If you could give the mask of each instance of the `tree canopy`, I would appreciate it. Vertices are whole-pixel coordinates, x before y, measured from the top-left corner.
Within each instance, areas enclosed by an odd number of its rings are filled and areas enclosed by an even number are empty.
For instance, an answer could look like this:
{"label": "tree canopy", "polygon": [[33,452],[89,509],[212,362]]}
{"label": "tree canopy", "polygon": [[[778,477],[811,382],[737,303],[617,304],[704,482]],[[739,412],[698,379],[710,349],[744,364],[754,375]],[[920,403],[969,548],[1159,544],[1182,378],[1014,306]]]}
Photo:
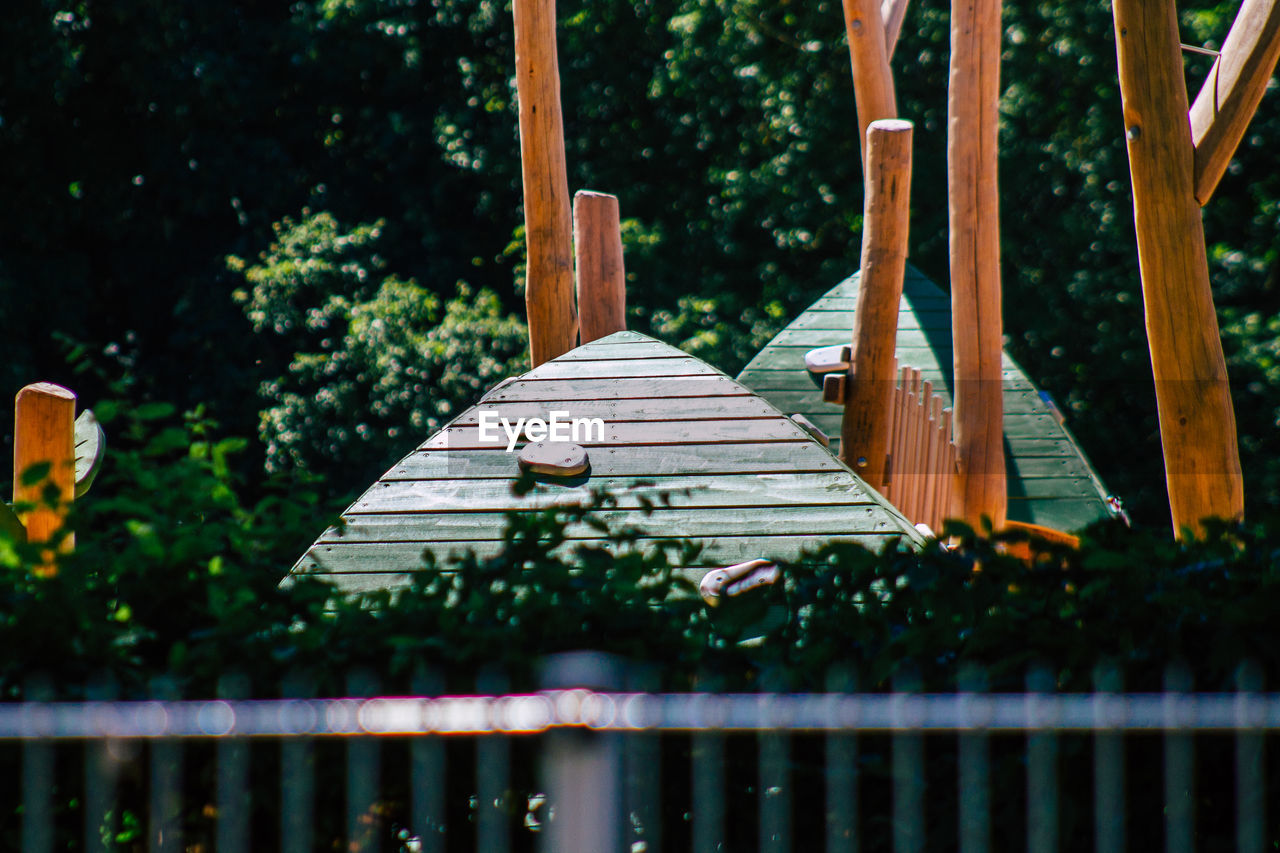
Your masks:
{"label": "tree canopy", "polygon": [[[513,40],[509,7],[489,0],[317,0],[190,5],[138,0],[103,3],[17,0],[0,35],[0,187],[7,202],[0,231],[0,334],[7,348],[2,374],[12,390],[38,378],[65,382],[91,401],[105,386],[64,362],[67,349],[92,353],[105,376],[129,379],[137,399],[207,404],[234,433],[259,432],[270,463],[306,466],[329,476],[332,492],[349,492],[519,362],[523,275]],[[565,0],[559,4],[559,47],[571,187],[615,192],[621,201],[633,323],[732,372],[807,302],[856,268],[861,220],[859,152],[840,4],[834,0]],[[1162,525],[1167,516],[1137,270],[1110,10],[1103,0],[1045,3],[1005,2],[1001,155],[1005,322],[1009,349],[1057,399],[1104,478],[1141,519]],[[1236,400],[1250,505],[1273,506],[1280,494],[1277,268],[1280,262],[1280,176],[1273,167],[1280,117],[1269,95],[1205,215],[1211,265]],[[911,260],[946,286],[945,105],[949,38],[947,5],[923,1],[910,9],[893,61],[901,114],[917,124]],[[1182,4],[1182,41],[1220,46],[1237,4],[1223,1]],[[1190,89],[1197,89],[1210,60],[1191,56],[1186,64]],[[289,273],[307,258],[334,268]]]}

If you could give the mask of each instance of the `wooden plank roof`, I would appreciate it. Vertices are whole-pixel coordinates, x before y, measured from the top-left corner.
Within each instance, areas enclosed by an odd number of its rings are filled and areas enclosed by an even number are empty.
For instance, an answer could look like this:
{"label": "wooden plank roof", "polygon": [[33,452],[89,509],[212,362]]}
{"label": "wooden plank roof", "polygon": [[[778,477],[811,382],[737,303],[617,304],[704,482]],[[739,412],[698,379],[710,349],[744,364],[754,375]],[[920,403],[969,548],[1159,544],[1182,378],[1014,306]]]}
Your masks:
{"label": "wooden plank roof", "polygon": [[[1006,353],[1003,358],[1005,453],[1009,487],[1008,518],[1072,532],[1109,515],[1105,489],[1078,444],[1024,372]],[[752,389],[783,412],[803,414],[831,436],[833,451],[839,447],[841,407],[825,402],[804,367],[804,354],[815,347],[850,343],[860,279],[856,273],[827,292],[768,343],[738,376],[738,381]],[[908,265],[899,316],[897,356],[900,365],[917,367],[949,406],[953,364],[949,296],[917,270]]]}
{"label": "wooden plank roof", "polygon": [[[422,567],[424,550],[442,559],[467,550],[486,557],[500,550],[506,514],[589,500],[592,489],[606,488],[618,504],[595,515],[612,527],[638,527],[642,543],[681,536],[704,542],[704,549],[690,569],[699,571],[761,557],[795,560],[830,539],[857,541],[877,550],[896,537],[920,541],[912,525],[829,452],[769,403],[726,375],[676,349],[634,332],[621,332],[580,347],[500,385],[401,460],[342,514],[342,523],[323,533],[292,571],[323,574],[346,591],[399,586]],[[519,475],[516,453],[481,437],[479,422],[482,410],[513,423],[519,418],[549,418],[551,411],[604,420],[604,434],[579,441],[589,453],[589,474],[561,481],[543,477],[529,494],[514,495],[512,485]],[[584,524],[569,528],[570,543],[602,539],[599,532]]]}

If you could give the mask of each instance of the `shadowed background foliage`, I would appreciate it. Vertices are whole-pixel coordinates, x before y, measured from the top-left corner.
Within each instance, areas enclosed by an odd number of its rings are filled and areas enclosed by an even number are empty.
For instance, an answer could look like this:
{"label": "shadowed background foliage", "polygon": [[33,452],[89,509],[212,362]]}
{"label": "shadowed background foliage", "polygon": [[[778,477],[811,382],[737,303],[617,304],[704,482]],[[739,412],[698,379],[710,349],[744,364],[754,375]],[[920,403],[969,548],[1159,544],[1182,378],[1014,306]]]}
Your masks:
{"label": "shadowed background foliage", "polygon": [[[91,404],[107,379],[128,381],[132,399],[206,405],[234,433],[261,436],[245,464],[307,468],[326,477],[325,491],[340,496],[363,486],[450,413],[520,364],[523,256],[510,8],[488,0],[310,0],[192,5],[143,0],[106,3],[14,0],[0,39],[0,337],[6,344],[0,374],[11,391],[36,378],[65,382]],[[621,198],[633,327],[678,344],[732,373],[806,303],[856,268],[861,220],[859,157],[840,4],[834,0],[564,0],[557,9],[570,186],[614,192]],[[1102,0],[1049,3],[1013,0],[1005,4],[1001,156],[1006,333],[1010,350],[1057,399],[1106,481],[1140,521],[1164,526],[1167,515],[1139,293],[1110,10]],[[1280,116],[1269,94],[1206,215],[1212,270],[1235,393],[1251,510],[1275,504],[1280,483],[1274,435],[1280,386],[1277,262],[1280,252],[1280,174],[1274,163]],[[901,114],[916,123],[912,262],[946,286],[945,111],[948,8],[926,0],[911,7],[894,60]],[[1183,42],[1220,46],[1237,4],[1199,2],[1182,6]],[[1188,58],[1188,87],[1198,90],[1209,60]],[[67,351],[97,369],[74,374]]]}

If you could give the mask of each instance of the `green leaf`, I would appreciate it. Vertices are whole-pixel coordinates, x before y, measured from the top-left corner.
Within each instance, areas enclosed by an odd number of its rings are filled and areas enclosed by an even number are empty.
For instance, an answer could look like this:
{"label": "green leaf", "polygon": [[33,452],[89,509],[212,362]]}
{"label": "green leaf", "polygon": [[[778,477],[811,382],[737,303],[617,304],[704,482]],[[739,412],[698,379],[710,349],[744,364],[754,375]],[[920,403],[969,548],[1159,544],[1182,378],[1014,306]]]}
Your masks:
{"label": "green leaf", "polygon": [[133,411],[134,416],[139,420],[144,421],[158,420],[172,417],[176,410],[174,406],[168,403],[160,402],[151,402],[139,405]]}
{"label": "green leaf", "polygon": [[48,461],[41,461],[30,466],[23,471],[20,479],[23,486],[28,487],[34,486],[45,480],[49,475],[52,469],[52,463]]}

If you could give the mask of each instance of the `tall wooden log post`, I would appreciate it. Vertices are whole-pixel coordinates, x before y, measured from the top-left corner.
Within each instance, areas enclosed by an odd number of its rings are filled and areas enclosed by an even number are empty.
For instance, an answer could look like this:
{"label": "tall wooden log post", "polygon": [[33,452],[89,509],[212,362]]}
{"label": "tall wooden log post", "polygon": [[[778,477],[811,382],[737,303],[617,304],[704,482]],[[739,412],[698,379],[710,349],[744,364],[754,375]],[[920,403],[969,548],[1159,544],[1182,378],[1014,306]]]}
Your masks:
{"label": "tall wooden log post", "polygon": [[1200,531],[1200,520],[1212,516],[1232,518],[1243,515],[1243,491],[1234,413],[1208,273],[1204,233],[1194,186],[1193,151],[1176,13],[1172,0],[1115,0],[1113,7],[1125,130],[1131,173],[1138,254],[1167,483],[1175,535]]}
{"label": "tall wooden log post", "polygon": [[1002,337],[997,148],[1001,0],[953,0],[951,15],[951,47],[948,122],[949,241],[954,359],[954,429],[959,458],[959,513],[964,520],[976,526],[985,515],[998,530],[1006,518],[1007,488],[1003,449]]}
{"label": "tall wooden log post", "polygon": [[1201,206],[1207,204],[1242,138],[1267,86],[1268,81],[1280,57],[1280,3],[1275,0],[1244,0],[1217,59],[1190,110],[1190,117],[1195,155],[1195,194]]}
{"label": "tall wooden log post", "polygon": [[881,15],[881,4],[876,0],[842,0],[852,68],[860,144],[863,148],[864,180],[865,176],[867,131],[872,121],[897,117],[896,97],[893,78],[888,59],[889,53],[885,25]]}
{"label": "tall wooden log post", "polygon": [[515,0],[513,5],[516,58],[516,74],[522,166],[527,257],[526,296],[532,365],[536,366],[575,347],[577,321],[573,298],[572,236],[556,44],[554,0]]}
{"label": "tall wooden log post", "polygon": [[618,198],[608,194],[583,190],[575,193],[573,210],[577,297],[580,325],[580,342],[584,344],[626,329],[625,308],[625,278]]}
{"label": "tall wooden log post", "polygon": [[[74,497],[75,483],[75,395],[67,389],[50,383],[38,383],[24,387],[15,399],[14,467],[13,495],[15,504],[31,504],[35,507],[18,514],[26,529],[28,542],[43,543],[54,541],[63,525],[67,510]],[[39,570],[48,575],[55,571],[52,553],[48,553]],[[49,465],[48,474],[38,479],[29,478],[33,466]],[[59,550],[68,551],[73,547],[72,537],[66,536],[60,541]],[[51,487],[57,498],[57,506],[49,506],[47,499]]]}
{"label": "tall wooden log post", "polygon": [[891,60],[903,25],[908,5],[908,0],[884,0],[881,6],[881,17],[884,23],[887,58]]}
{"label": "tall wooden log post", "polygon": [[866,181],[861,259],[861,280],[857,301],[850,370],[841,429],[841,456],[873,488],[884,491],[895,369],[896,339],[908,244],[913,124],[904,120],[886,119],[873,122],[868,128]]}

